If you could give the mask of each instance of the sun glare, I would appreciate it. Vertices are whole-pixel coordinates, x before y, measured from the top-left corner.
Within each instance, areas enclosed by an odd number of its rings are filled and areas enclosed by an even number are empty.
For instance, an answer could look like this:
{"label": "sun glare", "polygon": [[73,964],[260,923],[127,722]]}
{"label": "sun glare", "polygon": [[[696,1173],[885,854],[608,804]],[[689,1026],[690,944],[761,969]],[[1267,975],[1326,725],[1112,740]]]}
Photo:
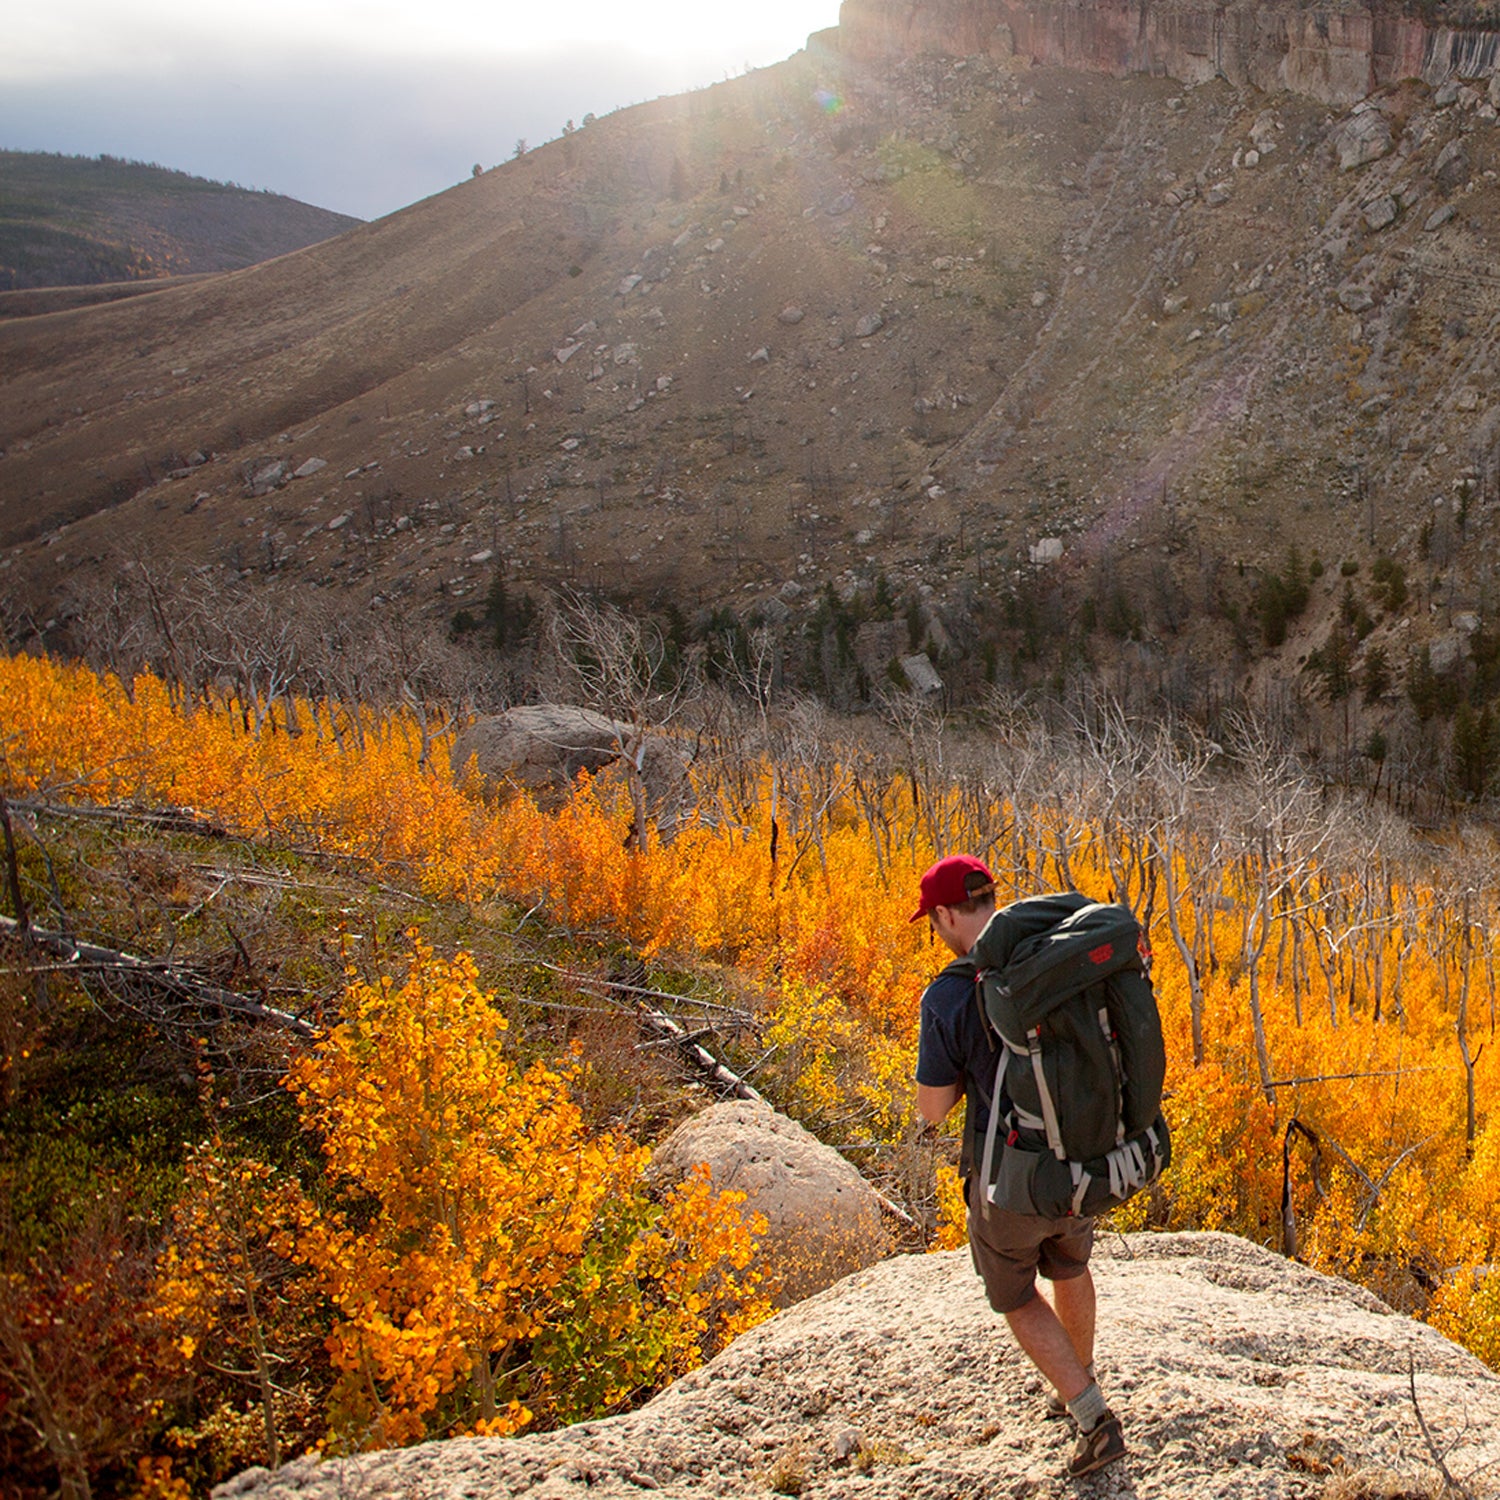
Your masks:
{"label": "sun glare", "polygon": [[775,44],[783,57],[803,46],[809,33],[838,23],[838,0],[768,0],[746,11],[734,6],[704,6],[700,0],[655,0],[638,7],[622,7],[610,0],[587,0],[559,12],[538,6],[524,16],[506,17],[506,46],[544,47],[561,42],[615,42],[639,52],[664,55],[713,53],[741,46]]}

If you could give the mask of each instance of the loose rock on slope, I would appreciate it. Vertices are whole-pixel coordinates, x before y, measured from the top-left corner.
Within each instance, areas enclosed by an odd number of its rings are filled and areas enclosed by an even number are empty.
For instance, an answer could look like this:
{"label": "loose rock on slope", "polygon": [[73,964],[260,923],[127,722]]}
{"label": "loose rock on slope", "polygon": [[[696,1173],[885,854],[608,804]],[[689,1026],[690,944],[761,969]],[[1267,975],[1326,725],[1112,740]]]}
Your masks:
{"label": "loose rock on slope", "polygon": [[422,1500],[636,1496],[646,1488],[673,1496],[765,1496],[773,1479],[788,1493],[869,1500],[1072,1496],[1081,1492],[1190,1500],[1317,1495],[1331,1469],[1379,1466],[1418,1476],[1432,1473],[1407,1381],[1411,1360],[1422,1413],[1459,1480],[1500,1459],[1500,1379],[1436,1331],[1393,1313],[1374,1296],[1225,1234],[1104,1236],[1096,1252],[1102,1382],[1126,1427],[1131,1455],[1081,1486],[1061,1477],[1071,1439],[1065,1423],[1043,1421],[1040,1383],[987,1306],[964,1252],[895,1258],[858,1273],[752,1331],[704,1369],[686,1377],[638,1412],[535,1437],[451,1441],[326,1464],[303,1460],[274,1475],[255,1469],[216,1490],[214,1496],[399,1496]]}

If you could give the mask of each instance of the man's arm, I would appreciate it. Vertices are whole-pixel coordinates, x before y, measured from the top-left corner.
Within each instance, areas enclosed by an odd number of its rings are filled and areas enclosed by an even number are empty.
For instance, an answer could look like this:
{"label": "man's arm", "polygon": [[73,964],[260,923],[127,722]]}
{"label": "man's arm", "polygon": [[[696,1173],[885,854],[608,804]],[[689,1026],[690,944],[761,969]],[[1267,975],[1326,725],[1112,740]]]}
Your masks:
{"label": "man's arm", "polygon": [[932,1125],[939,1125],[963,1095],[962,1085],[958,1083],[940,1086],[925,1085],[918,1082],[916,1096],[917,1112],[923,1120]]}

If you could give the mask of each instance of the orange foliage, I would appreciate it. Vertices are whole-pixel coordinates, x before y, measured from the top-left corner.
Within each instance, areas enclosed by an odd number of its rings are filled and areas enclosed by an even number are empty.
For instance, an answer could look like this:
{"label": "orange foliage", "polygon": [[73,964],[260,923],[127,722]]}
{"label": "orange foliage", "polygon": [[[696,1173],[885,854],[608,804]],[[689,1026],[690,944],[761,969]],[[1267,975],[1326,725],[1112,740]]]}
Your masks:
{"label": "orange foliage", "polygon": [[505,1026],[465,955],[443,962],[419,941],[405,982],[350,983],[342,1023],[293,1067],[289,1080],[306,1124],[321,1140],[332,1201],[303,1203],[300,1224],[280,1238],[286,1254],[309,1268],[336,1315],[327,1346],[341,1377],[334,1398],[342,1425],[358,1443],[380,1446],[411,1442],[436,1430],[509,1434],[529,1424],[537,1410],[554,1421],[607,1411],[690,1365],[767,1310],[748,1268],[754,1243],[736,1208],[744,1195],[712,1193],[700,1178],[685,1183],[658,1212],[639,1190],[649,1152],[615,1136],[590,1137],[567,1088],[573,1068],[517,1067],[502,1044]]}
{"label": "orange foliage", "polygon": [[[809,767],[739,768],[734,819],[706,820],[644,850],[626,840],[632,814],[625,791],[581,780],[575,796],[553,813],[520,796],[496,806],[419,757],[420,733],[407,716],[307,705],[316,733],[250,732],[234,702],[174,706],[166,687],[147,676],[125,686],[45,659],[0,660],[0,697],[7,703],[6,780],[17,789],[49,787],[87,798],[169,800],[203,806],[242,830],[352,854],[417,881],[433,897],[540,904],[558,924],[616,932],[647,955],[703,956],[742,968],[767,994],[770,1082],[799,1114],[889,1142],[909,1131],[917,995],[942,958],[906,919],[918,873],[937,853],[964,846],[992,850],[1003,900],[1067,882],[1094,894],[1120,890],[1140,907],[1148,871],[1156,889],[1151,936],[1167,1041],[1175,1162],[1162,1189],[1125,1210],[1126,1222],[1224,1229],[1279,1244],[1284,1130],[1293,1117],[1317,1134],[1318,1153],[1298,1134],[1288,1148],[1292,1207],[1304,1258],[1424,1306],[1423,1280],[1455,1264],[1484,1265],[1500,1258],[1500,1166],[1493,1143],[1500,1090],[1494,939],[1418,873],[1306,860],[1270,871],[1277,847],[1252,837],[1206,881],[1209,851],[1156,838],[1061,792],[1045,808],[977,803],[936,788],[918,811],[904,781]],[[349,1306],[342,1360],[419,1393],[402,1409],[429,1413],[438,1390],[468,1377],[464,1355],[431,1334],[446,1318],[459,1345],[480,1325],[434,1310],[476,1296],[454,1269],[458,1235],[431,1235],[405,1270],[420,1328],[408,1339],[385,1292]],[[1482,1352],[1496,1341],[1493,1278],[1459,1278],[1433,1302],[1433,1315]],[[526,1338],[526,1313],[508,1301],[478,1342]],[[1194,1065],[1193,984],[1168,917],[1197,962],[1202,1062]],[[1472,1062],[1477,1148],[1470,1163],[1460,1031]],[[576,1191],[583,1202],[616,1167],[589,1157]],[[332,1145],[336,1170],[364,1171],[352,1145]],[[328,1263],[350,1230],[327,1218]],[[557,1084],[514,1079],[526,1098]],[[385,1286],[373,1261],[358,1274]],[[361,711],[359,744],[347,728]]]}

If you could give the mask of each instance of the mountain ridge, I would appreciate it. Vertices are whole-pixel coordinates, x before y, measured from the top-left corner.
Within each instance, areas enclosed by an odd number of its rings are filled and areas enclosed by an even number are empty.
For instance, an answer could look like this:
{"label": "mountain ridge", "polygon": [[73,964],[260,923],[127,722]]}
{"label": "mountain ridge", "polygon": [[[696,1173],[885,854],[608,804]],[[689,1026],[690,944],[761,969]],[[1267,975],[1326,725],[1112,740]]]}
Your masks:
{"label": "mountain ridge", "polygon": [[159,277],[236,269],[301,248],[356,226],[362,221],[267,191],[256,191],[157,166],[103,155],[98,158],[0,150],[0,292],[154,279]]}
{"label": "mountain ridge", "polygon": [[[445,633],[492,588],[598,590],[641,608],[720,611],[799,630],[828,597],[851,610],[894,597],[960,700],[995,680],[1029,687],[1099,669],[1190,710],[1272,691],[1328,652],[1357,675],[1381,652],[1369,721],[1399,728],[1402,688],[1425,646],[1464,694],[1492,693],[1475,640],[1492,626],[1489,559],[1500,522],[1500,410],[1491,397],[1500,314],[1500,131],[1483,81],[1399,82],[1345,110],[1296,93],[1035,65],[1026,55],[902,56],[869,66],[821,38],[787,63],[683,97],[619,112],[374,225],[265,266],[114,306],[53,314],[0,328],[1,590],[15,634],[70,620],[133,552],[167,575],[197,570],[309,602],[317,590]],[[1262,617],[1283,570],[1313,565],[1303,607],[1280,640]],[[859,682],[835,646],[837,692],[857,702],[899,652],[884,643]],[[1405,592],[1373,586],[1399,565]]]}

